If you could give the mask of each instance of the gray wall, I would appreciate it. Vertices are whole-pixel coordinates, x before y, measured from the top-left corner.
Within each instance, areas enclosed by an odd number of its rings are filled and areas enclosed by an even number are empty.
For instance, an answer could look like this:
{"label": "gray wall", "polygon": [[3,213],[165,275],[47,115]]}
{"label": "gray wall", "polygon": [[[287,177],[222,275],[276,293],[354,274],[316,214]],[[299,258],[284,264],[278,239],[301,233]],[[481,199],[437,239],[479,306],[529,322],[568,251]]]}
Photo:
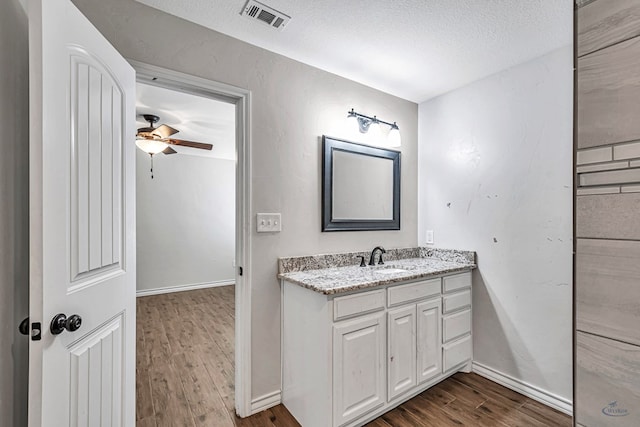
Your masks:
{"label": "gray wall", "polygon": [[2,134],[0,159],[0,426],[15,426],[26,425],[27,409],[28,338],[18,334],[17,326],[22,319],[28,315],[28,270],[29,266],[28,237],[28,92],[28,32],[27,17],[18,0],[8,0],[3,2],[0,15],[0,127]]}
{"label": "gray wall", "polygon": [[[477,251],[479,269],[474,274],[474,361],[566,400],[572,400],[572,108],[573,99],[572,46],[567,46],[530,62],[517,66],[421,104],[419,114],[419,242],[425,244],[425,230],[434,230],[435,246]],[[570,8],[566,20],[571,23]]]}
{"label": "gray wall", "polygon": [[[252,90],[252,215],[258,212],[282,212],[282,231],[278,234],[257,234],[253,223],[252,274],[252,397],[256,398],[280,389],[280,296],[277,278],[277,257],[343,251],[369,250],[379,244],[388,247],[416,246],[417,236],[417,105],[201,27],[130,0],[74,0],[81,10],[125,57]],[[352,107],[365,114],[376,115],[386,120],[397,121],[402,131],[402,231],[321,233],[321,177],[320,136],[324,134],[340,137],[347,110]]]}
{"label": "gray wall", "polygon": [[137,237],[137,291],[216,282],[232,282],[236,279],[233,264],[235,254],[235,160],[229,160],[180,154],[154,156],[154,179],[150,177],[150,156],[140,150],[136,150],[137,169],[136,173]]}

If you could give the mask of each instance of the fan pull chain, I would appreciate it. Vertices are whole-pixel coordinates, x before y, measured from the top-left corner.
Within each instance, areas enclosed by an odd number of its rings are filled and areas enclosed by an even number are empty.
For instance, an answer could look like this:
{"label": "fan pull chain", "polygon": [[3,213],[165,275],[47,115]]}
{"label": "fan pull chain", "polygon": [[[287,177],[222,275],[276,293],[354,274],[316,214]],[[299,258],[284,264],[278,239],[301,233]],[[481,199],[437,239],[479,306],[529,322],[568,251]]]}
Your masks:
{"label": "fan pull chain", "polygon": [[153,179],[154,178],[153,173],[153,154],[150,154],[151,160],[151,166],[150,170],[151,174],[151,179]]}

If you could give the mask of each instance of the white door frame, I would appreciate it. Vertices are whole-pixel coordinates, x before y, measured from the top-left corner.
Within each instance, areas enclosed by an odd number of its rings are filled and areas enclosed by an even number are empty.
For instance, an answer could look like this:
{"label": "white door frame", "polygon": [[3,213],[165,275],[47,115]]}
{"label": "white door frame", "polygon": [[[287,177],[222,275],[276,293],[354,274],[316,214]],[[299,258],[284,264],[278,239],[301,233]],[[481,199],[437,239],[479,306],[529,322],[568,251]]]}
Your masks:
{"label": "white door frame", "polygon": [[238,416],[245,417],[251,415],[251,271],[250,267],[251,247],[251,137],[250,117],[251,94],[248,90],[128,59],[129,62],[136,71],[138,82],[216,99],[231,103],[236,106],[236,270],[235,297],[235,406]]}

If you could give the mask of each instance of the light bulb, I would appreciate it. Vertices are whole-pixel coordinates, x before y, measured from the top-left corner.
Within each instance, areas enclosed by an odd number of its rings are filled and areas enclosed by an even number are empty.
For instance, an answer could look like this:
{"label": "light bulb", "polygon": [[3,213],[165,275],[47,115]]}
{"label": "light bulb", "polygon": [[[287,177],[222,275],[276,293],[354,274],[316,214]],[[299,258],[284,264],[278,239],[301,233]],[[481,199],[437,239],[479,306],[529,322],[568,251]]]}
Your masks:
{"label": "light bulb", "polygon": [[398,126],[397,126],[395,122],[394,123],[394,124],[389,132],[387,139],[387,145],[390,147],[396,148],[401,146],[401,137]]}
{"label": "light bulb", "polygon": [[137,147],[143,151],[149,154],[156,154],[162,151],[167,148],[169,144],[161,140],[155,139],[137,138],[136,143]]}
{"label": "light bulb", "polygon": [[359,126],[358,122],[357,117],[353,109],[348,113],[348,115],[346,121],[346,129],[349,136],[350,137],[354,137],[358,135],[359,131]]}
{"label": "light bulb", "polygon": [[368,129],[368,133],[370,141],[372,141],[372,143],[377,145],[381,145],[382,141],[382,131],[380,125],[378,121],[374,119],[374,120],[370,125]]}

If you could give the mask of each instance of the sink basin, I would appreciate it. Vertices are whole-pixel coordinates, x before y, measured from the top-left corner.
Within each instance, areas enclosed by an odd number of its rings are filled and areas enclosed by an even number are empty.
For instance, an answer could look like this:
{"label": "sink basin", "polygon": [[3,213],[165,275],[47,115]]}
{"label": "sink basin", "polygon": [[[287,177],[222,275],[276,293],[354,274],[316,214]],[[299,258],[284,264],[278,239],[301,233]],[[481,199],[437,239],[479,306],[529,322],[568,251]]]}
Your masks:
{"label": "sink basin", "polygon": [[394,274],[407,272],[408,271],[404,269],[394,268],[383,268],[385,269],[376,270],[375,273],[380,274]]}

